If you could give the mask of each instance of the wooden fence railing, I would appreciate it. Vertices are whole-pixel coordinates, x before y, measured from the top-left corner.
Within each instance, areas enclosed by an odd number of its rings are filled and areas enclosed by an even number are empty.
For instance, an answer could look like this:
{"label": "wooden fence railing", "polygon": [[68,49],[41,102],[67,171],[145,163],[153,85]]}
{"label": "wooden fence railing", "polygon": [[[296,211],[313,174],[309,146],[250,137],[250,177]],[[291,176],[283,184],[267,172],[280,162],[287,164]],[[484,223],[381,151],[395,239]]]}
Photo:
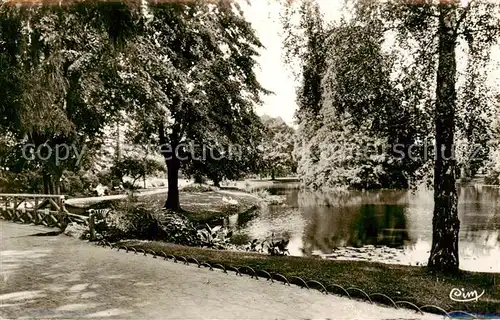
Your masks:
{"label": "wooden fence railing", "polygon": [[44,225],[50,227],[57,227],[64,230],[69,222],[89,223],[91,217],[73,214],[67,211],[65,207],[65,195],[19,194],[0,194],[0,217],[4,219],[24,223],[33,223],[36,225]]}

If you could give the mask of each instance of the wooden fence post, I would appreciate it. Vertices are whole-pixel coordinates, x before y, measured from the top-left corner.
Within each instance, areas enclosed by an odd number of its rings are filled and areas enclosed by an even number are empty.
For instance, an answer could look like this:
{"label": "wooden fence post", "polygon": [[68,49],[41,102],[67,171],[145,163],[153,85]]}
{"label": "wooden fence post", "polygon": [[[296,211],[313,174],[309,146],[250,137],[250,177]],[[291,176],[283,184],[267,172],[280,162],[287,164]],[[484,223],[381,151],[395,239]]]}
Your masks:
{"label": "wooden fence post", "polygon": [[89,216],[89,225],[90,237],[90,241],[94,241],[95,239],[95,217],[94,213],[90,213]]}
{"label": "wooden fence post", "polygon": [[41,224],[40,223],[38,212],[38,206],[39,204],[38,199],[36,196],[34,199],[35,202],[34,207],[34,221],[35,225]]}
{"label": "wooden fence post", "polygon": [[60,224],[60,228],[63,229],[67,227],[68,221],[67,211],[65,207],[65,196],[60,196],[58,205],[59,205]]}
{"label": "wooden fence post", "polygon": [[18,204],[17,197],[14,197],[13,200],[13,216],[14,220],[17,220],[17,210]]}

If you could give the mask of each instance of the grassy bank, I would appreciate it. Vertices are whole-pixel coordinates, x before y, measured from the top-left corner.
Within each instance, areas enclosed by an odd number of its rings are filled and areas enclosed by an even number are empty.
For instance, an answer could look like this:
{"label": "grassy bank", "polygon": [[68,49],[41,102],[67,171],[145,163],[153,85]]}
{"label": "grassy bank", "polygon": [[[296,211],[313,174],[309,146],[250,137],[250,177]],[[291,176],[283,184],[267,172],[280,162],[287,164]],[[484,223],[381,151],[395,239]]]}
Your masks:
{"label": "grassy bank", "polygon": [[242,181],[231,181],[226,183],[222,185],[222,189],[231,190],[237,190],[249,192],[256,189],[267,188],[272,188],[278,185],[289,184],[295,186],[299,186],[299,182],[298,178],[294,177],[287,177],[285,178],[278,178],[274,180],[268,179],[249,179]]}
{"label": "grassy bank", "polygon": [[[261,199],[245,192],[231,191],[232,192],[220,191],[190,192],[181,191],[180,196],[180,201],[183,212],[180,213],[193,222],[201,224],[214,222],[219,223],[226,217],[236,214],[250,214],[256,211],[260,205]],[[154,195],[140,197],[138,201],[147,201],[152,202],[154,206],[161,210],[166,199],[166,194],[156,194]],[[229,203],[228,200],[236,201],[236,204]]]}
{"label": "grassy bank", "polygon": [[[256,270],[262,270],[279,273],[287,277],[296,276],[306,280],[315,280],[320,282],[330,291],[341,294],[340,290],[333,285],[340,285],[345,288],[354,287],[364,290],[367,294],[380,293],[387,295],[396,301],[408,301],[420,307],[427,305],[436,305],[449,312],[458,310],[485,315],[500,314],[500,278],[498,274],[491,274],[462,271],[459,276],[434,275],[428,272],[426,268],[422,267],[392,265],[366,262],[324,260],[319,258],[277,257],[251,253],[216,250],[168,244],[160,242],[146,242],[128,241],[121,244],[139,249],[150,250],[157,252],[163,251],[167,254],[190,257],[212,264],[219,263],[228,266],[249,266]],[[456,288],[463,288],[467,291],[477,290],[478,294],[485,290],[484,295],[476,302],[457,302],[450,299],[450,292]],[[383,298],[374,296],[372,300],[386,304],[392,304]],[[351,297],[359,297],[360,293],[350,290]],[[439,312],[426,307],[425,311],[440,313]]]}
{"label": "grassy bank", "polygon": [[[192,185],[185,189],[181,189],[180,196],[180,203],[183,210],[182,214],[195,223],[220,223],[222,219],[231,215],[236,214],[246,215],[255,213],[261,204],[263,199],[242,190],[217,190],[205,185]],[[85,215],[89,209],[97,209],[112,208],[122,202],[127,200],[126,196],[119,197],[101,197],[78,199],[73,199],[66,204],[67,209],[72,213]],[[167,198],[167,191],[151,194],[146,194],[136,193],[136,201],[139,203],[149,203],[150,207],[161,211]]]}

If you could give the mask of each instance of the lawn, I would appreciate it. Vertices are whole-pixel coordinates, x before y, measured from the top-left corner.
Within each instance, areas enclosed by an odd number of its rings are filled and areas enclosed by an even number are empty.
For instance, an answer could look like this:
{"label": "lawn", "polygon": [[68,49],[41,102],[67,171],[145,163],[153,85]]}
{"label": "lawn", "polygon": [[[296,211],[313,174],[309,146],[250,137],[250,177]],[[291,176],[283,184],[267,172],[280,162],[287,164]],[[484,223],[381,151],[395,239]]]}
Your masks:
{"label": "lawn", "polygon": [[[182,214],[189,218],[192,221],[197,223],[214,222],[218,222],[225,217],[235,214],[250,212],[256,210],[260,204],[260,199],[253,195],[244,192],[230,191],[208,191],[206,192],[180,192],[180,203],[183,210]],[[153,195],[141,197],[139,201],[153,201],[160,210],[166,199],[166,194],[156,194]],[[232,204],[226,201],[236,200],[237,204]]]}
{"label": "lawn", "polygon": [[[251,213],[257,210],[262,203],[262,199],[255,195],[241,190],[209,190],[207,186],[194,186],[207,189],[202,192],[184,191],[180,189],[180,203],[183,210],[182,214],[195,223],[220,223],[223,218],[234,214],[243,213]],[[116,204],[126,200],[126,195],[119,196],[111,196],[76,199],[67,200],[66,204],[66,208],[72,213],[85,215],[89,209],[100,209],[113,207]],[[159,190],[155,191],[138,193],[137,202],[150,202],[156,207],[161,210],[167,198],[167,190]]]}
{"label": "lawn", "polygon": [[[354,287],[364,290],[367,294],[381,293],[390,297],[395,301],[407,301],[421,307],[428,305],[434,305],[440,307],[449,312],[458,310],[485,315],[491,319],[496,313],[500,318],[500,291],[498,274],[493,274],[462,271],[458,276],[432,274],[424,267],[393,265],[356,261],[325,260],[318,258],[290,257],[278,257],[254,253],[217,250],[169,244],[160,242],[149,242],[127,241],[118,244],[140,249],[152,250],[158,253],[163,252],[169,255],[189,257],[193,257],[200,261],[208,262],[213,265],[218,263],[227,266],[248,266],[256,270],[265,270],[271,273],[279,273],[290,279],[291,276],[299,277],[305,280],[315,280],[320,282],[330,291],[334,293],[343,294],[341,289],[334,285],[339,285],[345,288]],[[450,293],[454,288],[459,289],[464,288],[468,291],[477,290],[479,294],[484,290],[484,295],[476,302],[457,302],[450,299]],[[381,296],[372,296],[374,301],[386,304],[392,304],[389,300]],[[363,297],[362,293],[355,290],[348,290],[352,297]],[[425,311],[438,313],[440,311],[426,306]],[[261,279],[265,278],[264,273],[260,273]],[[405,307],[411,308],[409,304]]]}

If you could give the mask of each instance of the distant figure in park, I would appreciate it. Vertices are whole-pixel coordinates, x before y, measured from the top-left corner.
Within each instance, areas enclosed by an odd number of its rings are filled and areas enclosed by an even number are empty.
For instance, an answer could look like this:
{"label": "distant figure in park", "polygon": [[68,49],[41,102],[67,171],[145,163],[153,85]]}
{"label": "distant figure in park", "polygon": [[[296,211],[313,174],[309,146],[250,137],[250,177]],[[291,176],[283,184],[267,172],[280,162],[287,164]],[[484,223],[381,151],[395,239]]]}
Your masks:
{"label": "distant figure in park", "polygon": [[97,196],[102,196],[109,195],[109,191],[108,187],[103,185],[100,182],[93,190]]}

